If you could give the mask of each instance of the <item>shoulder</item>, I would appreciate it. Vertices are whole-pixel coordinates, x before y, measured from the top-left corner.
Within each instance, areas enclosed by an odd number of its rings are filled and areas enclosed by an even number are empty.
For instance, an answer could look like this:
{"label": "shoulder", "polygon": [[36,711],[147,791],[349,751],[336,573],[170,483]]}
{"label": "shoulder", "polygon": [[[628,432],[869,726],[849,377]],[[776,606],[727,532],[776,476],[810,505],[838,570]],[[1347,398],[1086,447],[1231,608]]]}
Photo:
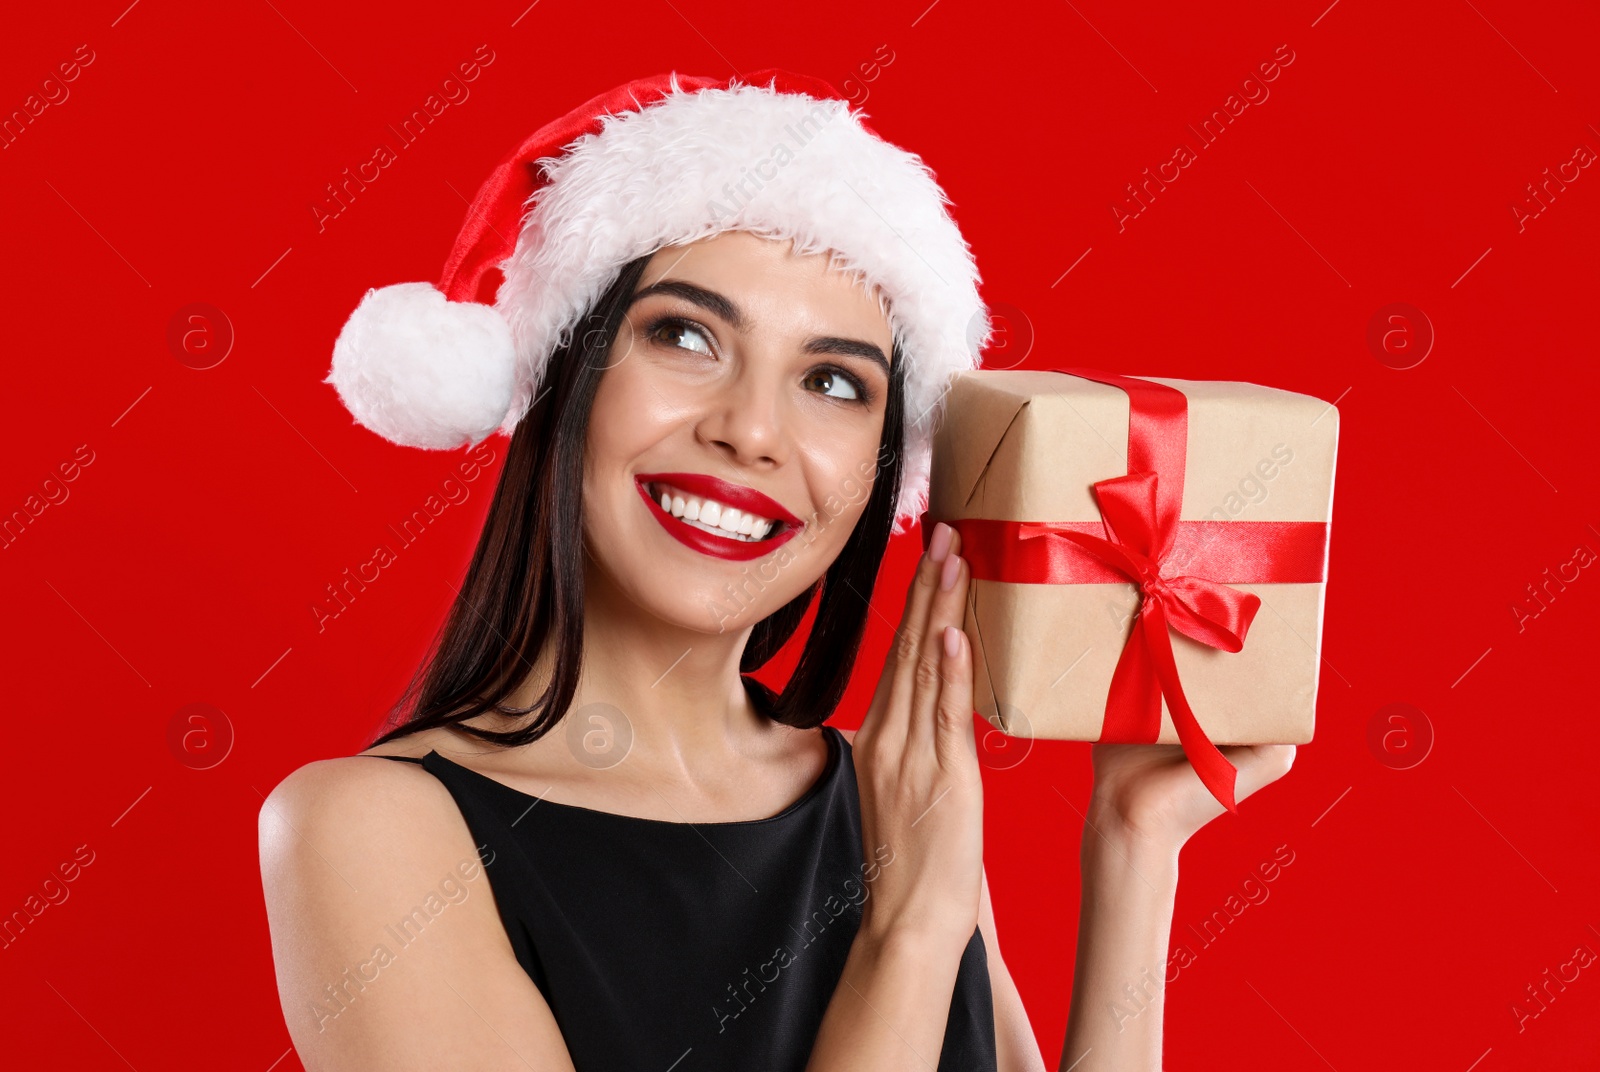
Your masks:
{"label": "shoulder", "polygon": [[421,815],[448,816],[454,806],[446,788],[417,764],[383,759],[376,753],[313,761],[289,773],[264,800],[258,819],[263,851],[277,847],[284,834],[302,834],[312,831],[337,840],[355,833],[381,833],[385,824],[408,827]]}
{"label": "shoulder", "polygon": [[400,907],[399,900],[413,893],[420,878],[455,868],[459,857],[469,866],[476,862],[475,845],[464,820],[445,786],[419,765],[361,755],[311,762],[291,772],[265,797],[258,818],[260,865],[270,924],[293,918],[298,928],[313,919],[329,928],[355,923],[364,913]]}
{"label": "shoulder", "polygon": [[[372,1067],[373,1054],[391,1053],[388,1069],[442,1067],[461,1058],[474,1067],[489,1067],[502,1059],[507,1039],[523,1053],[546,1057],[550,1068],[571,1068],[549,1009],[516,959],[497,911],[484,860],[448,788],[418,764],[385,760],[370,754],[311,762],[287,775],[263,802],[259,822],[262,883],[280,1000],[290,1035],[307,1068]],[[497,1033],[487,1029],[469,1007],[496,1010]]]}
{"label": "shoulder", "polygon": [[[458,856],[470,864],[477,858],[472,836],[448,788],[418,763],[395,761],[374,753],[312,761],[289,773],[263,801],[258,817],[260,862],[267,895],[286,904],[321,892],[381,889],[384,883],[411,884],[414,877],[445,864],[454,869]],[[354,869],[373,881],[358,884],[349,875]]]}

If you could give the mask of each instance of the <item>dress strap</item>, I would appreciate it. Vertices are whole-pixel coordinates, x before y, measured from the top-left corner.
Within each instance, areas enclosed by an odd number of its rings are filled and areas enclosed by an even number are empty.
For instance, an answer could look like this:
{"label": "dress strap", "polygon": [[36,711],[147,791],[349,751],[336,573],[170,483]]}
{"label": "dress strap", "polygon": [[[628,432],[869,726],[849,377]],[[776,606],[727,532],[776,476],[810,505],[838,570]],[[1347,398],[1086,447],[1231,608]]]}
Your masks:
{"label": "dress strap", "polygon": [[376,755],[369,758],[381,758],[416,763],[420,765],[424,763],[423,758],[392,755]]}

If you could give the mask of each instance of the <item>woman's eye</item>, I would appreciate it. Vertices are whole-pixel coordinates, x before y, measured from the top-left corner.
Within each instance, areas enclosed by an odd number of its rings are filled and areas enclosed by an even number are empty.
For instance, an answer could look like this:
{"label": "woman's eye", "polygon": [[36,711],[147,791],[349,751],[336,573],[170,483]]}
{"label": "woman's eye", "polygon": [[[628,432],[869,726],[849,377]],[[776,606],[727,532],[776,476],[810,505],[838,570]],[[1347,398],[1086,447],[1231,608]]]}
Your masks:
{"label": "woman's eye", "polygon": [[[666,345],[690,350],[712,356],[714,352],[707,334],[699,328],[686,321],[675,319],[668,319],[659,322],[650,329],[651,338]],[[693,345],[685,340],[698,340],[699,345]]]}
{"label": "woman's eye", "polygon": [[[860,400],[861,394],[854,383],[846,376],[834,370],[820,367],[808,376],[808,382],[825,381],[830,389],[825,389],[823,393],[846,400]],[[847,393],[839,394],[834,394],[831,388],[842,388]]]}

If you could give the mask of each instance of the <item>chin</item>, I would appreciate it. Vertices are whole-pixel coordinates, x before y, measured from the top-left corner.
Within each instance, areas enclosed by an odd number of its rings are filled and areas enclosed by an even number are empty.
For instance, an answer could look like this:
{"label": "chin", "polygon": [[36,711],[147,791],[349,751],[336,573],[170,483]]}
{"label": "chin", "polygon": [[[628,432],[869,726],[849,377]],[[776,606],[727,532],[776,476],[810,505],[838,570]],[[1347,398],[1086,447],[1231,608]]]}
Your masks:
{"label": "chin", "polygon": [[818,579],[822,572],[796,558],[803,544],[792,550],[778,549],[768,556],[745,561],[726,560],[697,552],[658,532],[634,532],[629,540],[594,549],[595,564],[609,575],[614,586],[649,616],[681,628],[714,636],[747,628],[782,608]]}
{"label": "chin", "polygon": [[[785,603],[770,583],[764,592],[758,588],[754,571],[747,583],[737,568],[730,570],[723,564],[724,577],[713,577],[704,573],[697,577],[690,577],[686,571],[675,574],[682,582],[674,584],[674,573],[669,569],[659,569],[644,577],[619,578],[619,587],[642,614],[681,629],[713,636],[738,631],[753,625]],[[739,596],[741,582],[746,592]]]}

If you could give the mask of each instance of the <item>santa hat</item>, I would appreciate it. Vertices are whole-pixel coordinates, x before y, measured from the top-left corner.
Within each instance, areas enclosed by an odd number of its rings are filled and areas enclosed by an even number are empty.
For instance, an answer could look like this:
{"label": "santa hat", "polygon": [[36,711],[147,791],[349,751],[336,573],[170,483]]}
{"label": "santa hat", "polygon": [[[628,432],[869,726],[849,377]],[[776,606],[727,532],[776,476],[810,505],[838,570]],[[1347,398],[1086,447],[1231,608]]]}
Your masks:
{"label": "santa hat", "polygon": [[437,285],[407,282],[368,291],[339,334],[328,378],[357,422],[398,445],[450,450],[477,443],[496,430],[509,435],[535,399],[549,358],[627,262],[656,250],[737,229],[792,242],[795,254],[830,251],[838,265],[881,289],[904,363],[906,437],[894,530],[898,533],[925,508],[933,433],[950,376],[976,367],[991,330],[972,254],[947,210],[948,200],[921,158],[881,140],[830,84],[771,69],[724,80],[672,74],[639,79],[602,94],[529,136],[489,177],[473,202]]}

